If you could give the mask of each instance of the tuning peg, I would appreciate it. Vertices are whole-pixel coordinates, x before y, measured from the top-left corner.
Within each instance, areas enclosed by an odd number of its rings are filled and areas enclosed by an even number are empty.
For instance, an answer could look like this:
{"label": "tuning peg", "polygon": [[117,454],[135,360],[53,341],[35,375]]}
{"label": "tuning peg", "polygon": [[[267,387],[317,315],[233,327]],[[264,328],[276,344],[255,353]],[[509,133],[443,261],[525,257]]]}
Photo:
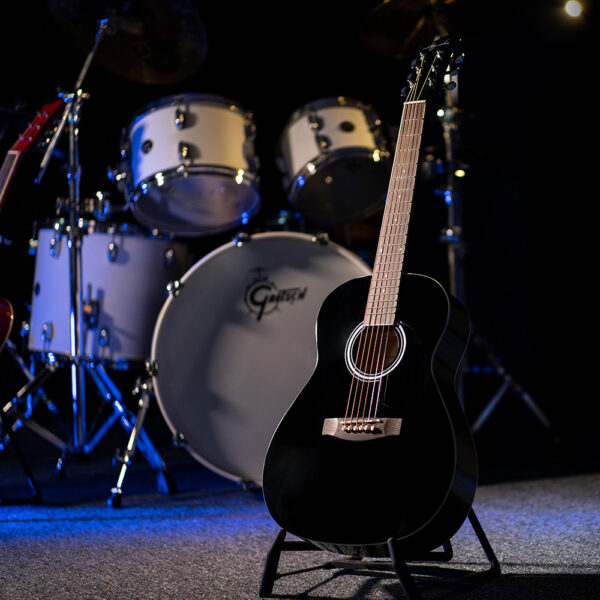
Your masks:
{"label": "tuning peg", "polygon": [[464,53],[462,53],[453,58],[452,62],[453,66],[457,68],[463,63],[464,59]]}

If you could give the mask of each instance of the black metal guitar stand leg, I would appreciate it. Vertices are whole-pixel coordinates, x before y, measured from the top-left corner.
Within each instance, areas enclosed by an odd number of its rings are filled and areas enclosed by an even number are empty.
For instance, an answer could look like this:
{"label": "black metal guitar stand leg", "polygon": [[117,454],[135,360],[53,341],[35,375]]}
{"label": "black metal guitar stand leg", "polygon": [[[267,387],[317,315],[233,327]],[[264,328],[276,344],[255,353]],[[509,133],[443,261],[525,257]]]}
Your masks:
{"label": "black metal guitar stand leg", "polygon": [[[449,562],[453,556],[451,541],[446,542],[441,550],[424,553],[423,555],[406,557],[398,550],[396,540],[392,539],[388,540],[389,561],[371,561],[360,558],[350,557],[325,562],[321,564],[291,571],[277,572],[282,551],[313,551],[322,549],[306,541],[286,540],[287,531],[280,529],[267,555],[259,590],[259,597],[271,597],[275,581],[286,576],[322,569],[342,569],[359,574],[373,574],[384,571],[393,571],[400,580],[408,600],[420,600],[421,592],[415,581],[407,563],[436,562]],[[500,565],[486,535],[472,508],[468,515],[468,519],[489,562],[489,566],[486,570],[467,572],[465,577],[471,579],[493,579],[501,574]]]}

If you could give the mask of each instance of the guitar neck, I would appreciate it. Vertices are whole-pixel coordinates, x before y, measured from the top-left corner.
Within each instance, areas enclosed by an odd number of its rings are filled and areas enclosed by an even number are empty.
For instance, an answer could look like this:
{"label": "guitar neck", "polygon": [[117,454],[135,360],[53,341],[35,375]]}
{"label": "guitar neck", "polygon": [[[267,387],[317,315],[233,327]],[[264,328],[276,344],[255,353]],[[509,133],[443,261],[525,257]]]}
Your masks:
{"label": "guitar neck", "polygon": [[0,169],[0,212],[6,197],[7,192],[23,153],[33,143],[43,134],[52,118],[64,104],[63,99],[59,99],[44,105],[35,117],[26,130],[18,139],[8,152]]}
{"label": "guitar neck", "polygon": [[405,102],[403,111],[382,223],[367,302],[364,324],[367,326],[394,325],[398,296],[414,190],[426,105],[424,100]]}
{"label": "guitar neck", "polygon": [[13,177],[21,157],[22,152],[10,149],[7,154],[0,169],[0,210],[1,212],[7,193],[8,189]]}

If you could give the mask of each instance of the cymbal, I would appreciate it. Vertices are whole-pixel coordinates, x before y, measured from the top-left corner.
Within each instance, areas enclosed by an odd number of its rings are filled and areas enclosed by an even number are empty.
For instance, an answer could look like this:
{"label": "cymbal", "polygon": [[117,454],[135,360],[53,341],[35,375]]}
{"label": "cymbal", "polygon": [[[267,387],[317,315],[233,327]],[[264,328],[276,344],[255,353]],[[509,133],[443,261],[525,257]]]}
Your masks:
{"label": "cymbal", "polygon": [[204,23],[193,0],[101,0],[46,0],[52,15],[63,31],[81,51],[89,52],[93,45],[99,20],[108,19],[108,29],[98,48],[93,63],[129,80],[145,84],[170,84],[179,82],[194,74],[205,61],[207,50],[207,37]]}
{"label": "cymbal", "polygon": [[489,1],[479,2],[472,0],[385,0],[377,6],[363,19],[359,29],[359,37],[362,44],[368,49],[379,55],[394,59],[413,58],[417,55],[420,49],[432,43],[437,37],[449,35],[465,36],[482,24],[484,11],[489,11],[490,5]]}

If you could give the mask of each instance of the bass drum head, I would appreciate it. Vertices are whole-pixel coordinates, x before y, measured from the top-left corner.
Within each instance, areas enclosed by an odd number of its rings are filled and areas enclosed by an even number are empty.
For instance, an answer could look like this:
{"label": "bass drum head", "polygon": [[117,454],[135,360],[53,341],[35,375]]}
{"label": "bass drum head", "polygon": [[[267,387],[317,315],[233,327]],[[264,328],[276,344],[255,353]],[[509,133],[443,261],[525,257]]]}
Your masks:
{"label": "bass drum head", "polygon": [[223,476],[236,480],[262,485],[262,468],[269,442],[280,420],[311,375],[316,363],[315,323],[321,304],[328,294],[345,281],[370,274],[370,267],[358,257],[334,242],[321,243],[308,234],[280,232],[256,234],[240,245],[232,242],[215,250],[199,261],[182,277],[178,293],[165,301],[157,321],[152,342],[152,359],[156,368],[153,383],[160,409],[171,431],[197,460]]}

